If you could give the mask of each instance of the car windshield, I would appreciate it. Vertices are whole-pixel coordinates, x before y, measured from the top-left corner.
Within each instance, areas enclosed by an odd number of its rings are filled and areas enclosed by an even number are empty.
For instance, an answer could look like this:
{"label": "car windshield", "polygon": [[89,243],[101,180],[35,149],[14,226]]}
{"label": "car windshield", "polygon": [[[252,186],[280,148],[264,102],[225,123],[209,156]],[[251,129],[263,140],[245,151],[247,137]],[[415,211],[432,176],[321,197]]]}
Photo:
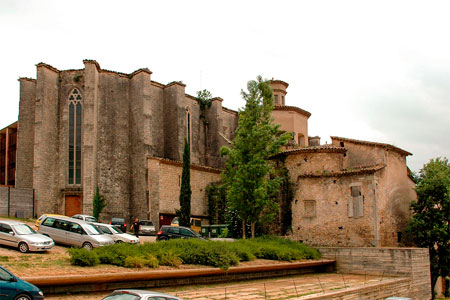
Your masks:
{"label": "car windshield", "polygon": [[111,221],[113,223],[124,223],[124,219],[122,218],[112,218]]}
{"label": "car windshield", "polygon": [[25,224],[20,224],[18,225],[13,225],[14,231],[17,233],[15,234],[22,235],[33,234],[37,234],[37,232],[27,225]]}
{"label": "car windshield", "polygon": [[98,235],[102,233],[94,226],[90,224],[84,224],[83,227],[89,236],[90,235]]}
{"label": "car windshield", "polygon": [[111,230],[113,234],[122,234],[123,232],[118,228],[114,226],[113,226],[109,228],[111,229],[109,230]]}
{"label": "car windshield", "polygon": [[153,226],[153,223],[151,221],[147,221],[143,220],[144,221],[140,221],[140,224],[143,226]]}
{"label": "car windshield", "polygon": [[97,219],[96,218],[87,216],[86,218],[85,216],[85,221],[90,222],[97,222]]}
{"label": "car windshield", "polygon": [[101,300],[137,300],[142,299],[139,296],[131,294],[114,294],[116,295],[111,295],[104,298]]}
{"label": "car windshield", "polygon": [[97,228],[101,230],[100,231],[104,233],[105,234],[112,234],[111,229],[106,226],[96,225]]}

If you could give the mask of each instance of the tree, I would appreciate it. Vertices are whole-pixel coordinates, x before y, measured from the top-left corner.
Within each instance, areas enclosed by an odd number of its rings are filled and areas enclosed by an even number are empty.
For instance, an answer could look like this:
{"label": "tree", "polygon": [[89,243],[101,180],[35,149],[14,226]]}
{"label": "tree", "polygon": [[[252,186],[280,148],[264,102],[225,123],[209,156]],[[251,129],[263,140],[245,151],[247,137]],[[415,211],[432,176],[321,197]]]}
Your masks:
{"label": "tree", "polygon": [[421,169],[417,178],[416,193],[417,191],[417,201],[412,203],[413,216],[408,227],[407,232],[412,238],[416,245],[420,247],[425,247],[429,249],[430,257],[432,288],[434,286],[439,276],[445,277],[450,275],[450,166],[447,158],[437,158],[432,160]]}
{"label": "tree", "polygon": [[180,192],[179,200],[180,204],[180,210],[176,211],[179,218],[179,225],[182,226],[190,227],[191,198],[192,193],[190,183],[190,148],[186,138],[185,137],[185,142],[183,155],[182,178]]}
{"label": "tree", "polygon": [[99,188],[97,185],[96,190],[96,191],[93,198],[93,216],[98,220],[99,220],[99,216],[102,211],[106,205],[104,196],[99,193]]}
{"label": "tree", "polygon": [[227,188],[227,198],[229,202],[230,209],[235,210],[242,222],[243,239],[245,236],[247,222],[251,224],[251,235],[255,237],[255,225],[264,210],[272,205],[273,199],[269,196],[275,194],[281,180],[273,176],[274,167],[269,158],[278,153],[291,137],[290,133],[280,134],[279,125],[274,125],[271,115],[273,108],[273,94],[269,82],[258,76],[256,81],[249,81],[247,85],[248,92],[241,92],[243,98],[246,102],[244,110],[239,110],[239,118],[236,136],[232,142],[232,148],[221,147],[221,155],[227,156],[226,164],[222,177]]}

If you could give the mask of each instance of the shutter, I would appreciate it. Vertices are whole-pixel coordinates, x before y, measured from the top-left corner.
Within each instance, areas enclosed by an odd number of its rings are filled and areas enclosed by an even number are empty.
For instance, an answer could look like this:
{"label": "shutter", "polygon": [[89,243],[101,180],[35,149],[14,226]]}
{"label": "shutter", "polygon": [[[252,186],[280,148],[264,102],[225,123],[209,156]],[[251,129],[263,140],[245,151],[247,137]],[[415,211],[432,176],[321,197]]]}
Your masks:
{"label": "shutter", "polygon": [[360,217],[364,216],[364,207],[363,196],[359,196],[355,199],[358,203],[358,209],[356,213],[357,216]]}
{"label": "shutter", "polygon": [[353,197],[350,196],[348,199],[348,217],[352,217],[354,216],[353,207]]}

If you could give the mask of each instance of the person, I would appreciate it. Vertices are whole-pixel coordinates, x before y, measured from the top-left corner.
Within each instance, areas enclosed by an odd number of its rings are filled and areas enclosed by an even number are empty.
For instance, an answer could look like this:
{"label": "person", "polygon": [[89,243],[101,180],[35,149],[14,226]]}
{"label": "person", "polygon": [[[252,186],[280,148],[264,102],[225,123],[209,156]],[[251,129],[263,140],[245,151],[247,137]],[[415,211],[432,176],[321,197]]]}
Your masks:
{"label": "person", "polygon": [[131,229],[134,230],[135,236],[139,238],[140,222],[138,218],[135,218],[135,220],[131,226],[130,230]]}

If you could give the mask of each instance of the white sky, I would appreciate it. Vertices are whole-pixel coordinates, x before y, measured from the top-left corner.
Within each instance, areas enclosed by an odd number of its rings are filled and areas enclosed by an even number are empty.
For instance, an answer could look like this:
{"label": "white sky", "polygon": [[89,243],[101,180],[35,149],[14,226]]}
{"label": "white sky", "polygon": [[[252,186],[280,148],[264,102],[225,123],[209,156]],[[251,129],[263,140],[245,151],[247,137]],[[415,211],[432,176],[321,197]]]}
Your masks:
{"label": "white sky", "polygon": [[153,72],[152,79],[165,84],[172,81],[182,81],[187,84],[186,92],[194,96],[199,89],[208,89],[215,96],[223,97],[223,106],[236,110],[244,105],[239,91],[246,87],[246,82],[260,75],[289,82],[286,104],[299,107],[312,113],[309,122],[309,136],[319,135],[325,143],[333,135],[364,140],[389,143],[413,153],[408,159],[409,168],[416,171],[432,158],[439,156],[450,157],[450,1],[264,1],[186,1],[98,1],[45,1],[0,0],[1,65],[0,72],[1,92],[0,129],[17,120],[19,101],[19,77],[36,78],[36,63],[45,62],[60,70],[83,68],[82,59],[94,59],[105,69],[128,73],[146,66]]}

